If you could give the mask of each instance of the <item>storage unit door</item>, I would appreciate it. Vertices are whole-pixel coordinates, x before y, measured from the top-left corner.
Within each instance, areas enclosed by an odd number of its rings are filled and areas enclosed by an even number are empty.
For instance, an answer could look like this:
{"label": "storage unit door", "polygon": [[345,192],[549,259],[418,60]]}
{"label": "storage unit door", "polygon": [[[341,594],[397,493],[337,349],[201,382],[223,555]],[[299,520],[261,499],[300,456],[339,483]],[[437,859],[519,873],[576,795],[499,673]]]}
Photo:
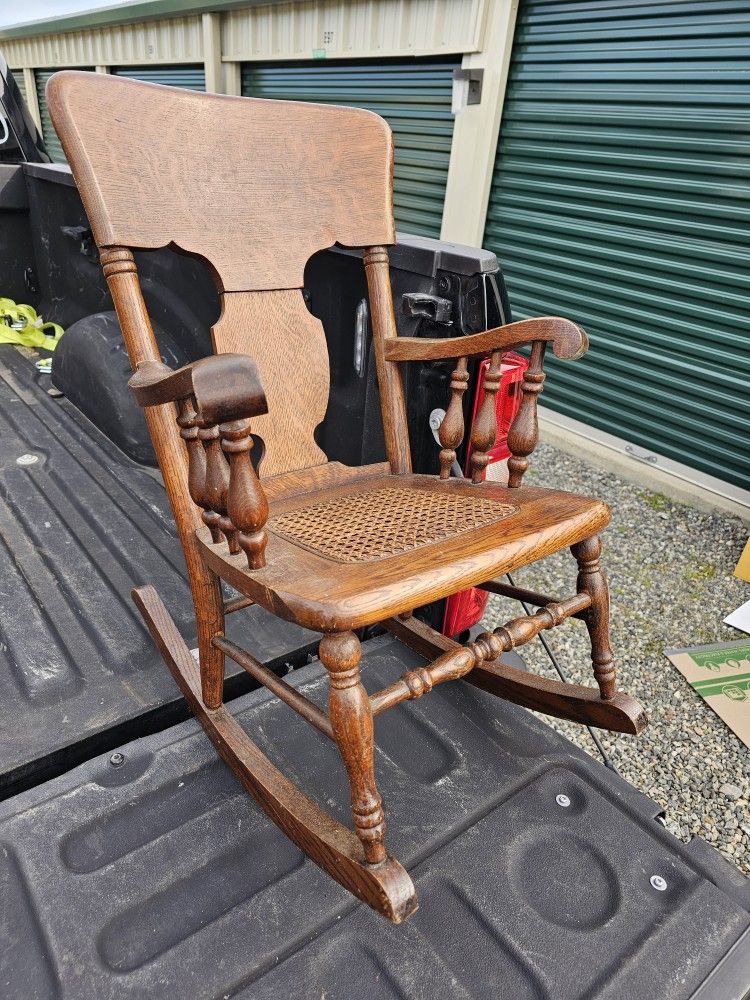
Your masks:
{"label": "storage unit door", "polygon": [[315,62],[303,64],[244,64],[242,76],[243,96],[307,101],[363,107],[382,115],[392,127],[395,143],[394,202],[396,225],[402,232],[437,237],[440,233],[453,129],[451,110],[452,71],[461,61],[453,59],[447,61],[382,63],[356,62]]}
{"label": "storage unit door", "polygon": [[553,409],[635,443],[638,453],[651,450],[737,485],[750,487],[750,88],[750,5],[746,2],[646,2],[572,3],[555,0],[525,0],[520,7],[484,242],[501,259],[515,318],[559,313],[581,323],[592,338],[590,352],[580,363],[551,363],[543,402]]}
{"label": "storage unit door", "polygon": [[118,67],[112,69],[113,75],[121,76],[147,82],[200,91],[205,91],[205,70],[203,65],[178,65],[162,66]]}
{"label": "storage unit door", "polygon": [[[46,83],[49,79],[59,69],[36,69],[35,74],[35,79],[38,103],[42,129],[41,129],[46,148],[53,162],[62,163],[67,162],[58,137],[51,120],[48,109],[45,94]],[[92,67],[88,70],[93,71]]]}

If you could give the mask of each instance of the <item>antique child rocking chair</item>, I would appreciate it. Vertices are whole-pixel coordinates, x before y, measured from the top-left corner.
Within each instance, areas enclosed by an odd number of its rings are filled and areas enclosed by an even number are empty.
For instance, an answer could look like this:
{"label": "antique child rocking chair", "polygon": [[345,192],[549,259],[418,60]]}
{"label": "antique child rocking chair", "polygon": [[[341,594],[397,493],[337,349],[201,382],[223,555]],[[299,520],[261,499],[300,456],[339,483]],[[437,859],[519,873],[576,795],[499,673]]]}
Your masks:
{"label": "antique child rocking chair", "polygon": [[[396,923],[418,906],[411,878],[386,849],[384,815],[374,773],[373,717],[406,700],[420,697],[440,683],[463,677],[496,696],[562,718],[636,735],[647,721],[639,704],[616,688],[598,533],[609,521],[608,507],[594,499],[521,484],[537,439],[536,408],[547,344],[558,358],[575,360],[588,348],[585,332],[564,318],[535,318],[464,337],[435,339],[397,337],[386,245],[394,243],[391,130],[379,116],[357,109],[199,94],[91,73],[62,72],[48,84],[48,104],[87,211],[135,373],[129,383],[146,416],[187,561],[198,628],[199,667],[152,586],[140,587],[133,596],[171,672],[217,749],[275,823],[334,879]],[[304,306],[303,266],[312,254],[335,243],[364,249],[388,462],[356,469],[328,462],[313,436],[326,411],[330,371],[323,328]],[[337,744],[350,782],[354,831],[336,821],[278,771],[222,705],[224,657],[230,657]],[[133,251],[167,246],[208,261],[220,293],[222,312],[212,331],[215,354],[174,372],[162,362],[142,296]],[[329,712],[323,711],[223,635],[225,613],[253,604],[322,634],[318,653],[330,679]],[[405,362],[457,358],[440,439],[440,476],[412,475],[401,368]],[[540,609],[461,646],[412,617],[412,609],[475,585],[530,602]],[[584,619],[590,636],[596,688],[566,684],[527,674],[504,663],[501,654],[572,617]],[[494,404],[503,352],[526,344],[532,348],[519,412],[510,432],[509,487],[482,481],[496,431]],[[369,696],[360,679],[360,643],[355,630],[379,623],[432,662]],[[569,546],[578,566],[576,594],[559,600],[498,583],[495,578]],[[472,431],[472,479],[449,477],[463,433],[469,358],[490,355],[483,404]],[[252,430],[264,442],[260,482],[251,461]],[[224,603],[222,579],[243,596]]]}

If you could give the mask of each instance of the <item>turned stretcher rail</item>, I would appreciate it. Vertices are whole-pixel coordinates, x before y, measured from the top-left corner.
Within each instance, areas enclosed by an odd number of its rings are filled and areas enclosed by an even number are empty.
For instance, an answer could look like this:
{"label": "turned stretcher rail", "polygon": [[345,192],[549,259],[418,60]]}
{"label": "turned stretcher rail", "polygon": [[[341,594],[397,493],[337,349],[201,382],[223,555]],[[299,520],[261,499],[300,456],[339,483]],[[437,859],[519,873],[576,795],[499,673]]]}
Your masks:
{"label": "turned stretcher rail", "polygon": [[225,615],[233,613],[255,604],[255,602],[252,598],[242,595],[226,600],[223,606]]}
{"label": "turned stretcher rail", "polygon": [[329,717],[311,701],[275,674],[243,649],[222,636],[215,636],[212,641],[213,645],[224,653],[320,731],[333,740],[333,733]]}
{"label": "turned stretcher rail", "polygon": [[[579,614],[591,605],[590,596],[584,592],[560,601],[551,600],[535,614],[514,619],[490,632],[481,633],[474,642],[448,649],[430,664],[405,673],[397,682],[370,696],[370,703],[375,716],[405,701],[418,698],[429,692],[437,684],[467,676],[478,664],[497,659],[501,654],[527,642],[543,630],[557,626],[568,618]],[[398,635],[397,624],[392,620],[384,624]]]}

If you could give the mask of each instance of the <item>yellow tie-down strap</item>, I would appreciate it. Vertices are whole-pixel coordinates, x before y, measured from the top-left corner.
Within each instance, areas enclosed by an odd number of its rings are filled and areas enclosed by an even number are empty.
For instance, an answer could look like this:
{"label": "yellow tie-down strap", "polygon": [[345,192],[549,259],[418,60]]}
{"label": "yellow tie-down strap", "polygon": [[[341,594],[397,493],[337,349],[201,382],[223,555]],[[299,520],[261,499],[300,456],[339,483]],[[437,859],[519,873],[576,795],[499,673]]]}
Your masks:
{"label": "yellow tie-down strap", "polygon": [[11,299],[0,297],[0,343],[20,344],[27,347],[39,347],[53,352],[64,332],[62,327],[52,322],[44,322],[32,306],[15,302]]}

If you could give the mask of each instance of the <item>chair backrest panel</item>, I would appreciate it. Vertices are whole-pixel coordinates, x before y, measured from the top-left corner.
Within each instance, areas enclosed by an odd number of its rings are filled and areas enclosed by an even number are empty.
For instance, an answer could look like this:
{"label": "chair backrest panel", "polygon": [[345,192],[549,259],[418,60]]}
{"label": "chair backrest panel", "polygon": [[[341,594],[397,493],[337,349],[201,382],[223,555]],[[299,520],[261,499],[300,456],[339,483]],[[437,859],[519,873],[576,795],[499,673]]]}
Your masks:
{"label": "chair backrest panel", "polygon": [[222,314],[213,331],[215,350],[251,354],[258,366],[271,410],[254,428],[267,444],[262,472],[269,475],[320,464],[327,460],[312,436],[326,411],[329,388],[329,364],[323,327],[306,309],[301,293],[305,263],[312,254],[337,242],[349,246],[384,245],[395,241],[392,205],[392,141],[389,126],[378,116],[360,109],[202,94],[99,74],[67,71],[52,76],[47,89],[50,112],[72,167],[99,248],[154,249],[171,245],[208,261],[221,292]]}
{"label": "chair backrest panel", "polygon": [[337,242],[355,247],[394,242],[392,206],[392,142],[389,126],[377,115],[360,109],[204,94],[106,75],[66,71],[52,77],[47,88],[50,113],[74,169],[97,244],[145,249],[174,245],[210,260],[225,291],[301,287],[305,262],[314,253]]}
{"label": "chair backrest panel", "polygon": [[257,292],[233,292],[222,295],[222,314],[212,333],[216,353],[249,353],[256,363],[268,402],[269,414],[253,418],[252,431],[263,439],[265,450],[260,473],[267,476],[319,465],[327,461],[326,455],[316,444],[312,434],[325,415],[330,385],[329,364],[325,335],[321,322],[308,311],[300,289]]}

